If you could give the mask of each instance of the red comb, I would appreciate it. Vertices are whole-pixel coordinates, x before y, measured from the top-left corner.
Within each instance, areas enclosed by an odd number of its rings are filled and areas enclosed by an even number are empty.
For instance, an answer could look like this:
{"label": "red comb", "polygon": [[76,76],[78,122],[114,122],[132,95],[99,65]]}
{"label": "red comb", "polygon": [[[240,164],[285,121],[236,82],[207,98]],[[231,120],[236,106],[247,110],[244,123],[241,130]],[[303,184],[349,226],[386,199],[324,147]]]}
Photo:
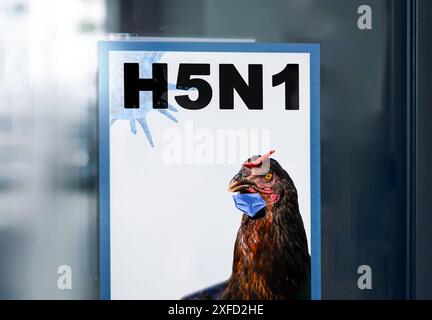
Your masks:
{"label": "red comb", "polygon": [[275,154],[275,150],[270,150],[268,153],[260,157],[255,160],[246,162],[243,165],[246,167],[251,168],[260,166],[264,160],[268,159],[274,152]]}

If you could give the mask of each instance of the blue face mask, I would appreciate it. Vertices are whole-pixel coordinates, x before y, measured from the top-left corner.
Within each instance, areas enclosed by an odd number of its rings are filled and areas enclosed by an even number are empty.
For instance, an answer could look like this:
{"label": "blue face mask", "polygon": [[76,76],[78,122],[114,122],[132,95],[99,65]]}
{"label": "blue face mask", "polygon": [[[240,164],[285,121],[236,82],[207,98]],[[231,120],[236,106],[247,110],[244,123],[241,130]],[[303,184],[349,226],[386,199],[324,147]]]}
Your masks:
{"label": "blue face mask", "polygon": [[266,203],[259,193],[251,193],[249,194],[241,194],[233,195],[234,203],[235,201],[235,206],[241,211],[250,217],[254,217],[259,211],[267,205]]}

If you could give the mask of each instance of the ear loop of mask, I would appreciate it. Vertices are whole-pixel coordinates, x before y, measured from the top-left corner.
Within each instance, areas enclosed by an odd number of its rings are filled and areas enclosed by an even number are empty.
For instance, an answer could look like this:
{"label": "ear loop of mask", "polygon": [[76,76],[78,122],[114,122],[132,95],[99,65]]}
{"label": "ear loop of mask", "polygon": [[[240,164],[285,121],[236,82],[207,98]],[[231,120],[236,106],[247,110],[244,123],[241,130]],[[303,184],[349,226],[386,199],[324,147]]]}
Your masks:
{"label": "ear loop of mask", "polygon": [[[267,203],[267,206],[272,205],[276,203],[280,200],[280,194],[278,200],[275,201],[271,203]],[[269,195],[274,194],[278,194],[276,193],[272,193]]]}

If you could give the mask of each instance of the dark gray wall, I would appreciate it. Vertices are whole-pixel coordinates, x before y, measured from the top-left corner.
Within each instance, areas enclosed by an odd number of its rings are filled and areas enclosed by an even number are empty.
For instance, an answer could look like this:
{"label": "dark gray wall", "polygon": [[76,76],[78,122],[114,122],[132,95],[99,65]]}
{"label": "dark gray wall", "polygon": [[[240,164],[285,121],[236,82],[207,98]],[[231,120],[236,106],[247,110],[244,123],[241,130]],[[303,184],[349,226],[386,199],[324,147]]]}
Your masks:
{"label": "dark gray wall", "polygon": [[422,299],[432,299],[432,257],[431,242],[432,236],[431,232],[432,224],[432,193],[431,189],[432,177],[432,65],[432,37],[431,33],[432,27],[432,1],[426,0],[419,1],[418,16],[418,85],[417,134],[417,175],[416,222],[416,288],[417,298]]}
{"label": "dark gray wall", "polygon": [[[272,0],[268,1],[254,0],[223,1],[219,0],[147,1],[128,0],[122,7],[121,32],[138,33],[142,35],[173,36],[196,36],[238,38],[253,38],[261,42],[312,42],[321,44],[321,66],[322,220],[322,290],[324,298],[361,299],[403,299],[416,296],[431,297],[432,277],[427,275],[432,263],[432,255],[428,243],[432,219],[429,213],[432,206],[428,182],[432,180],[430,165],[432,156],[429,137],[431,132],[430,89],[431,51],[430,42],[431,0],[419,0],[419,105],[417,123],[417,161],[408,162],[411,149],[409,119],[411,112],[409,89],[409,42],[409,0],[367,0],[373,11],[373,30],[362,31],[357,28],[357,8],[366,2],[355,0]],[[363,264],[371,265],[373,272],[373,289],[361,291],[357,287],[357,267]],[[409,171],[417,166],[417,196],[410,186]],[[408,194],[413,191],[415,199],[414,211]],[[416,232],[410,242],[411,231]]]}

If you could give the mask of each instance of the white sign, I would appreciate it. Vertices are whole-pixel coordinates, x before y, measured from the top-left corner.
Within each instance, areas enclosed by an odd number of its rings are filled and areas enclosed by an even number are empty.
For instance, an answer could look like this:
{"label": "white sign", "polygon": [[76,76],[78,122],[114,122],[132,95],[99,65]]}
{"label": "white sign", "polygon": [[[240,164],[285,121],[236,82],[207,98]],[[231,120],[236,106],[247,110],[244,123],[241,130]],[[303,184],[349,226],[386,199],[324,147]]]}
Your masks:
{"label": "white sign", "polygon": [[[101,299],[177,299],[181,298],[262,299],[320,298],[319,82],[319,45],[308,45],[236,43],[100,42],[100,113],[99,134],[101,253]],[[265,278],[265,285],[255,287],[252,282]],[[281,280],[269,279],[270,272],[280,274]]]}

